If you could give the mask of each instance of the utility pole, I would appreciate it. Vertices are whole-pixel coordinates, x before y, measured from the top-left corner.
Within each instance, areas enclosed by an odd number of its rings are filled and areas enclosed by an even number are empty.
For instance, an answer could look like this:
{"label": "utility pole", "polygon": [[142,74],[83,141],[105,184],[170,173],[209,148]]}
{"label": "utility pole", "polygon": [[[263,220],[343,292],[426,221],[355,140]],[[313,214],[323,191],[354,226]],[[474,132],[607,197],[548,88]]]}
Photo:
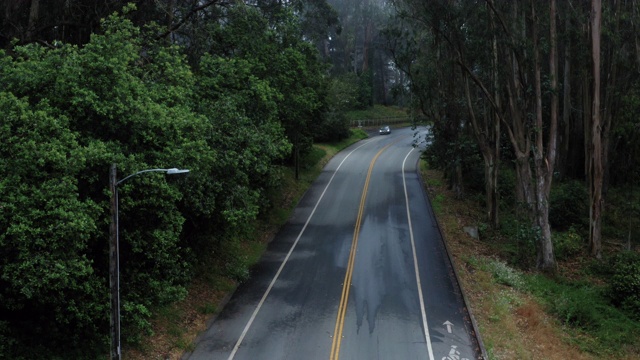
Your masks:
{"label": "utility pole", "polygon": [[109,267],[111,298],[111,318],[110,322],[111,334],[111,360],[121,360],[120,327],[120,295],[119,272],[118,209],[117,178],[116,164],[112,164],[110,171],[110,183],[111,197],[110,201],[111,209],[110,240],[109,252],[110,258]]}

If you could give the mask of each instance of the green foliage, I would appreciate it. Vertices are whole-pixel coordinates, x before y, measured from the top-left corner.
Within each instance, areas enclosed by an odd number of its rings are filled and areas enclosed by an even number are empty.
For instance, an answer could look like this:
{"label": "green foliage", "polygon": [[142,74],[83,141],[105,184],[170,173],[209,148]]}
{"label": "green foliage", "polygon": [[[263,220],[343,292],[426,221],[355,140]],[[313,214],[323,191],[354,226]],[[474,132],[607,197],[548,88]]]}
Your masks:
{"label": "green foliage", "polygon": [[590,334],[596,341],[583,344],[587,351],[598,353],[603,352],[608,353],[618,351],[625,346],[637,344],[640,334],[640,325],[625,314],[611,305],[604,294],[604,290],[589,284],[567,282],[560,279],[552,279],[542,275],[527,276],[527,286],[530,292],[543,301],[548,309],[554,316],[567,325]]}
{"label": "green foliage", "polygon": [[442,205],[445,200],[445,199],[444,195],[440,194],[436,194],[436,196],[435,197],[431,199],[431,206],[435,214],[441,214],[443,210],[443,205]]}
{"label": "green foliage", "polygon": [[365,109],[373,105],[373,73],[370,71],[363,73],[358,76],[358,96],[357,98],[358,100],[356,104],[358,104],[360,109]]}
{"label": "green foliage", "polygon": [[610,188],[607,194],[607,205],[606,210],[603,215],[603,236],[631,242],[632,247],[640,245],[640,187],[631,185],[633,186]]}
{"label": "green foliage", "polygon": [[506,242],[500,244],[501,250],[509,261],[510,264],[517,264],[518,267],[525,269],[532,266],[534,262],[536,251],[536,244],[540,235],[539,229],[531,226],[530,222],[517,216],[517,214],[505,214],[501,218],[501,227],[503,235],[507,238]]}
{"label": "green foliage", "polygon": [[640,321],[640,254],[635,252],[625,251],[611,258],[609,262],[609,266],[611,274],[608,278],[608,294],[614,304],[627,312],[637,320]]}
{"label": "green foliage", "polygon": [[310,169],[316,166],[320,161],[326,155],[326,151],[318,147],[314,146],[310,152],[302,159],[302,167],[306,169]]}
{"label": "green foliage", "polygon": [[329,112],[324,114],[323,119],[314,123],[311,128],[314,140],[320,142],[337,142],[349,137],[349,123],[344,113],[342,112]]}
{"label": "green foliage", "polygon": [[[0,129],[0,178],[0,209],[0,226],[3,230],[0,234],[0,269],[0,314],[12,314],[2,319],[18,320],[42,336],[40,346],[46,347],[67,337],[67,342],[80,344],[84,340],[90,346],[99,346],[100,340],[96,338],[84,339],[83,334],[97,332],[101,325],[87,320],[102,318],[107,293],[102,280],[95,275],[94,260],[87,256],[98,233],[99,224],[95,218],[101,213],[97,201],[80,196],[78,174],[86,165],[93,149],[78,143],[78,134],[69,129],[67,117],[52,115],[53,110],[45,100],[32,107],[27,102],[5,92],[0,92],[0,110],[5,116]],[[15,332],[8,332],[7,354],[12,354],[15,347],[25,346],[25,339]]]}
{"label": "green foliage", "polygon": [[349,121],[370,119],[389,118],[407,117],[407,114],[405,110],[397,107],[389,106],[384,106],[377,104],[372,107],[368,108],[364,110],[356,110],[348,111],[346,115]]}
{"label": "green foliage", "polygon": [[[0,130],[0,253],[0,352],[12,358],[96,358],[107,346],[109,302],[108,280],[109,166],[116,162],[119,180],[142,169],[176,167],[191,169],[190,175],[166,177],[155,172],[133,177],[118,185],[123,339],[128,342],[140,341],[150,330],[149,318],[153,309],[183,298],[194,266],[185,259],[219,252],[229,255],[227,272],[238,280],[246,279],[250,261],[239,247],[232,250],[240,237],[253,231],[253,221],[268,204],[266,193],[279,184],[282,161],[292,150],[290,139],[297,132],[310,143],[310,122],[323,116],[325,80],[312,48],[296,37],[295,26],[274,31],[258,13],[248,9],[253,21],[247,23],[242,9],[225,28],[219,28],[239,56],[204,55],[193,72],[179,48],[149,40],[129,21],[115,15],[103,20],[103,35],[94,34],[83,48],[59,43],[53,49],[36,45],[16,46],[10,55],[0,52],[0,111],[4,115]],[[292,19],[292,14],[283,12],[282,27]],[[269,69],[276,63],[281,69]]]}
{"label": "green foliage", "polygon": [[352,73],[348,73],[339,77],[334,77],[331,81],[328,98],[329,106],[337,111],[342,111],[355,110],[361,108],[362,104],[359,103],[358,94],[358,76]]}
{"label": "green foliage", "polygon": [[582,251],[584,247],[585,243],[583,239],[574,227],[570,227],[566,232],[552,232],[552,239],[554,251],[554,255],[557,260],[568,260]]}
{"label": "green foliage", "polygon": [[505,263],[501,261],[497,260],[492,260],[486,265],[487,269],[491,272],[494,278],[497,283],[509,286],[514,288],[520,290],[524,289],[525,285],[524,279],[523,279],[521,274],[516,270],[510,267]]}
{"label": "green foliage", "polygon": [[506,207],[512,207],[516,202],[515,194],[516,184],[516,173],[514,167],[504,166],[504,165],[500,167],[498,174],[498,189],[501,205],[504,205]]}
{"label": "green foliage", "polygon": [[575,180],[565,182],[555,183],[551,190],[549,200],[549,219],[550,223],[554,228],[562,230],[567,229],[573,226],[582,226],[586,225],[584,220],[588,218],[588,195],[585,187],[583,183]]}
{"label": "green foliage", "polygon": [[302,40],[300,26],[291,9],[280,6],[274,6],[268,10],[270,15],[266,18],[259,9],[245,6],[231,7],[227,12],[228,22],[218,22],[211,31],[211,36],[221,40],[211,48],[210,54],[224,54],[220,57],[244,60],[252,75],[268,84],[278,94],[274,100],[277,107],[277,117],[285,131],[286,138],[303,154],[311,149],[313,134],[313,122],[322,123],[326,107],[328,80],[324,75],[326,67],[319,62],[316,49],[309,43]]}

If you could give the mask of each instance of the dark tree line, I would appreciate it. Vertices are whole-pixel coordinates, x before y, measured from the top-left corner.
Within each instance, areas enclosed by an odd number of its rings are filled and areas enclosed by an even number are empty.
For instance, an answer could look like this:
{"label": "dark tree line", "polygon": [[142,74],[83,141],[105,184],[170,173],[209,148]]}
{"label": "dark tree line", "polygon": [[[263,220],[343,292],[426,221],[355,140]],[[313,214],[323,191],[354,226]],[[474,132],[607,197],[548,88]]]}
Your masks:
{"label": "dark tree line", "polygon": [[536,231],[537,267],[551,271],[555,266],[549,219],[550,194],[553,183],[574,179],[584,182],[588,191],[588,235],[591,254],[599,258],[602,254],[602,221],[607,191],[612,186],[628,186],[638,181],[638,143],[634,140],[640,132],[637,119],[640,70],[639,24],[640,10],[636,2],[612,1],[548,1],[425,1],[395,0],[395,23],[386,30],[391,51],[398,66],[410,77],[412,89],[423,112],[434,119],[433,131],[437,145],[432,147],[432,162],[445,170],[451,186],[462,196],[466,174],[478,159],[484,163],[484,187],[487,221],[493,227],[499,226],[500,180],[504,169],[514,170],[516,200]]}

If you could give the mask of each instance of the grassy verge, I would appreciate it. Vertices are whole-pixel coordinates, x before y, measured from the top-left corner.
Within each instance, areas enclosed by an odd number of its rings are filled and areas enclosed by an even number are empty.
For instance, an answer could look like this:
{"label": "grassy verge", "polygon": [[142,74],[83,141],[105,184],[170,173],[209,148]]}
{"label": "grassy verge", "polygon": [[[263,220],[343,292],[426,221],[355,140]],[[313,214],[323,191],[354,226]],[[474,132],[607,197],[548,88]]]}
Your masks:
{"label": "grassy verge", "polygon": [[640,324],[612,306],[604,294],[604,287],[594,274],[591,260],[579,253],[560,261],[558,275],[551,277],[519,270],[508,262],[513,259],[505,248],[513,247],[517,239],[494,233],[491,239],[476,240],[464,232],[463,227],[483,224],[483,209],[473,197],[466,199],[456,199],[443,182],[441,172],[430,170],[423,164],[422,173],[445,237],[450,249],[471,309],[476,319],[490,359],[635,359],[640,358]]}
{"label": "grassy verge", "polygon": [[206,329],[208,321],[217,314],[237,285],[237,279],[249,277],[248,269],[259,260],[266,248],[267,243],[271,240],[277,231],[288,219],[292,210],[304,193],[321,172],[326,163],[339,151],[368,136],[363,130],[352,130],[351,137],[339,143],[314,145],[314,149],[302,162],[298,180],[296,180],[294,170],[287,168],[283,169],[283,180],[282,191],[272,194],[273,209],[267,215],[257,221],[256,232],[240,243],[231,243],[231,248],[223,251],[241,253],[237,264],[221,264],[215,261],[202,267],[199,274],[188,288],[188,295],[186,299],[168,306],[155,310],[152,320],[153,334],[149,336],[136,348],[123,349],[123,359],[128,360],[157,359],[179,359],[183,353],[194,349],[197,335]]}

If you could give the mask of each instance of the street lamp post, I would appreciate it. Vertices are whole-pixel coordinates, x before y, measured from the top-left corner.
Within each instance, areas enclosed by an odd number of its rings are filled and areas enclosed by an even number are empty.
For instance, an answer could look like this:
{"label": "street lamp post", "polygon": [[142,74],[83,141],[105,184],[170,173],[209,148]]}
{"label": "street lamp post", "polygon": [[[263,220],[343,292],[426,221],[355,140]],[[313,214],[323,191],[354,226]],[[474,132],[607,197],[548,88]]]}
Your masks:
{"label": "street lamp post", "polygon": [[120,323],[120,283],[119,278],[120,274],[119,267],[119,235],[118,212],[118,193],[117,186],[121,183],[130,178],[139,174],[149,172],[163,172],[169,175],[186,173],[190,170],[173,168],[167,169],[153,169],[143,170],[130,175],[118,181],[117,178],[116,164],[112,164],[110,171],[110,189],[111,193],[110,206],[111,210],[110,239],[109,253],[110,257],[109,266],[111,297],[111,319],[110,323],[111,331],[111,360],[121,360]]}

